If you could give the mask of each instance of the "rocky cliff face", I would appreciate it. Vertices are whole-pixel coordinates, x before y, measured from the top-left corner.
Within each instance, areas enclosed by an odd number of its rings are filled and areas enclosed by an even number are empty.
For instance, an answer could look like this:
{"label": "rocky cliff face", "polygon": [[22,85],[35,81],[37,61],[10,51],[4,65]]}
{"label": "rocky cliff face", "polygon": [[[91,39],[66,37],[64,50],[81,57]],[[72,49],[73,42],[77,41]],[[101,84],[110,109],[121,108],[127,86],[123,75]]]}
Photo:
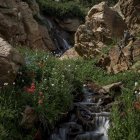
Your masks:
{"label": "rocky cliff face", "polygon": [[117,4],[117,8],[115,8],[117,12],[118,11],[123,16],[126,23],[128,27],[132,33],[140,33],[140,1],[138,0],[119,0],[119,2]]}
{"label": "rocky cliff face", "polygon": [[[91,57],[95,58],[96,55],[101,56],[101,58],[97,64],[97,66],[99,66],[105,69],[110,73],[116,73],[133,68],[134,64],[140,61],[140,48],[139,39],[136,39],[136,41],[132,41],[131,38],[135,33],[137,35],[140,31],[140,1],[138,0],[119,0],[119,2],[113,7],[109,8],[105,2],[101,2],[100,4],[93,6],[86,16],[86,20],[85,24],[81,25],[78,29],[75,35],[75,48],[76,50],[81,56],[86,57]],[[124,42],[121,47],[123,48],[121,50],[116,43],[116,45],[112,45],[112,49],[110,49],[109,46],[113,41],[115,38],[119,44],[119,42]],[[105,48],[109,48],[108,54],[104,54],[103,49]],[[126,37],[124,36],[128,35],[130,40],[125,41]],[[129,35],[124,33],[126,33],[125,29],[126,30],[129,30]]]}
{"label": "rocky cliff face", "polygon": [[[42,49],[46,51],[57,52],[62,53],[66,51],[69,47],[69,43],[74,44],[73,43],[74,37],[73,36],[81,22],[80,20],[75,18],[71,18],[57,19],[54,17],[47,17],[47,15],[41,15],[41,14],[38,3],[34,0],[1,0],[0,3],[0,36],[6,40],[11,44],[14,46],[15,45],[24,45],[34,49]],[[67,40],[70,40],[68,44]]]}
{"label": "rocky cliff face", "polygon": [[34,16],[38,14],[39,10],[39,8],[36,2],[35,1],[28,3],[22,1],[16,0],[1,0],[0,3],[0,35],[9,42],[14,45],[17,44],[26,45],[31,47],[32,48],[37,48],[47,50],[47,49],[52,50],[56,49],[48,33],[47,28],[43,28],[41,24],[40,26],[37,21],[34,18]]}
{"label": "rocky cliff face", "polygon": [[113,42],[114,38],[116,38],[118,39],[122,37],[124,31],[127,27],[121,16],[115,11],[108,7],[107,4],[104,2],[101,3],[92,7],[90,11],[88,13],[86,17],[86,23],[80,26],[79,27],[75,35],[75,48],[78,53],[82,56],[89,57],[93,57],[96,55],[100,54],[102,48],[105,47]]}

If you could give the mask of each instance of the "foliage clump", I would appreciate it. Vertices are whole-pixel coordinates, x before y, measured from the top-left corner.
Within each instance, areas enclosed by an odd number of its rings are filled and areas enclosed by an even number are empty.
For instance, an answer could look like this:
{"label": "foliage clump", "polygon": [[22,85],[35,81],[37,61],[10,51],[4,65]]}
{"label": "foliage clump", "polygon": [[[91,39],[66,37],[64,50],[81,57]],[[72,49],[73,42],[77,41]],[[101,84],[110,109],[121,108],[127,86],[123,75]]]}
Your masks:
{"label": "foliage clump", "polygon": [[49,16],[53,17],[62,18],[77,17],[81,19],[84,19],[85,18],[85,14],[86,14],[85,10],[82,5],[80,5],[76,2],[71,1],[65,2],[58,2],[50,0],[39,0],[38,2],[40,6],[41,11],[46,15]]}

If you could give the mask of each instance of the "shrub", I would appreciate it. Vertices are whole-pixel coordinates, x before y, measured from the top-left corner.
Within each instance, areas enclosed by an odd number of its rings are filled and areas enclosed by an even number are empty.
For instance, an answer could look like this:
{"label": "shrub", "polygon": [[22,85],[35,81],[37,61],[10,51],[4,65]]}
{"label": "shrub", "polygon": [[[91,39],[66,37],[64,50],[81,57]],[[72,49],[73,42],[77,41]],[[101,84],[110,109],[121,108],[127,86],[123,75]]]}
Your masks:
{"label": "shrub", "polygon": [[40,6],[41,11],[45,14],[49,16],[61,18],[77,17],[81,19],[84,19],[85,17],[85,9],[76,2],[71,1],[65,2],[57,2],[50,0],[38,0],[38,2]]}

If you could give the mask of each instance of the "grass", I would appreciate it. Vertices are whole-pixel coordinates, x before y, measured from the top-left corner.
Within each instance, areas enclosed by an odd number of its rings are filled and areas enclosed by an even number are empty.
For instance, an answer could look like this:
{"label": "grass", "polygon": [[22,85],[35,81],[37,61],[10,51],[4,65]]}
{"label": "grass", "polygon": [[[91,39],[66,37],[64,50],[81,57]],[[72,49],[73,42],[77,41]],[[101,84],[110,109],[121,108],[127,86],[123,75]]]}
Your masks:
{"label": "grass", "polygon": [[[125,110],[128,114],[128,119],[121,120],[119,116],[119,111],[117,106],[114,107],[112,113],[112,119],[113,125],[110,134],[111,140],[119,140],[123,138],[127,140],[128,136],[131,138],[134,134],[138,135],[139,134],[137,130],[140,126],[136,122],[139,118],[139,112],[135,111],[129,114],[128,110],[132,104],[134,96],[132,90],[134,86],[134,82],[136,81],[140,83],[140,74],[130,71],[113,75],[108,74],[108,73],[100,68],[96,67],[92,59],[88,60],[81,59],[75,60],[60,60],[53,57],[49,54],[44,52],[34,52],[29,50],[21,49],[20,51],[24,56],[26,60],[26,66],[22,67],[15,82],[13,86],[0,91],[0,129],[2,133],[0,133],[0,140],[9,140],[32,139],[32,132],[28,135],[24,136],[20,129],[21,113],[24,109],[27,104],[35,108],[38,113],[43,115],[53,126],[57,120],[58,120],[70,109],[73,102],[73,99],[76,92],[81,92],[82,88],[82,84],[86,79],[90,79],[102,85],[106,85],[115,82],[122,81],[124,85],[123,93],[120,98],[126,104]],[[33,82],[35,85],[35,89],[33,92],[29,91]],[[129,133],[130,131],[132,136],[128,135],[128,131]],[[132,131],[132,128],[135,128],[135,131]],[[137,118],[135,122],[133,118]],[[125,133],[121,130],[124,129]]]}

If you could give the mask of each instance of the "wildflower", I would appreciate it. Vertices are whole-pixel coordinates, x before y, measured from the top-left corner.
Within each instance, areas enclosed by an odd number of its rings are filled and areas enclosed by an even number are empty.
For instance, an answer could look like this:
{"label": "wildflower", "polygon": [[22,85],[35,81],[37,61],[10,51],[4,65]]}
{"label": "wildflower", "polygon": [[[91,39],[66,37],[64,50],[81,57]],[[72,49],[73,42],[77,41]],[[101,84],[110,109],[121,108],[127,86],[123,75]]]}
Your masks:
{"label": "wildflower", "polygon": [[15,82],[13,82],[13,85],[15,85]]}
{"label": "wildflower", "polygon": [[53,86],[54,86],[54,84],[50,84]]}
{"label": "wildflower", "polygon": [[32,90],[33,89],[35,89],[35,84],[33,82],[31,85]]}
{"label": "wildflower", "polygon": [[83,84],[83,87],[86,87],[86,84]]}
{"label": "wildflower", "polygon": [[27,92],[32,94],[33,93],[35,92],[35,89],[29,88],[26,89]]}
{"label": "wildflower", "polygon": [[135,87],[138,86],[138,82],[135,82]]}
{"label": "wildflower", "polygon": [[9,83],[4,83],[4,86],[7,86],[8,84]]}
{"label": "wildflower", "polygon": [[33,82],[30,87],[26,88],[25,89],[26,92],[31,93],[31,94],[35,92],[35,84]]}
{"label": "wildflower", "polygon": [[70,67],[70,65],[67,66]]}

